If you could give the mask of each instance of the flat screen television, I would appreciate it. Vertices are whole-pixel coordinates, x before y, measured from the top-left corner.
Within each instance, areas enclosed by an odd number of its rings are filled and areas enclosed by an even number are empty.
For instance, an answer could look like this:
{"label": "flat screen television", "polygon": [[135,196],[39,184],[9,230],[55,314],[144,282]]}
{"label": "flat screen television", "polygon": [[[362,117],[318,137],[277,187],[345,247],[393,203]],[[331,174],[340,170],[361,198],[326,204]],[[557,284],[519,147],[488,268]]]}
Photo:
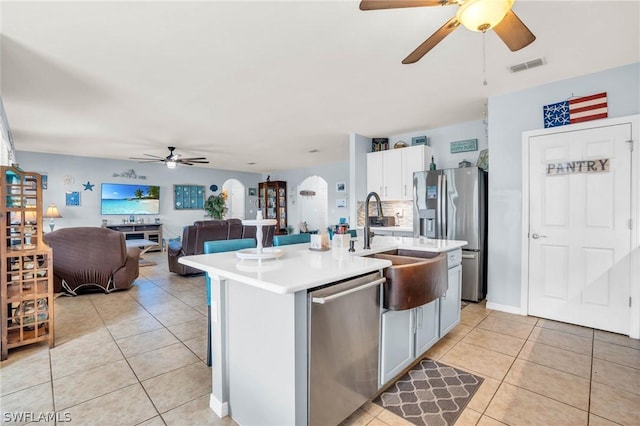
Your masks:
{"label": "flat screen television", "polygon": [[159,214],[159,203],[160,187],[151,185],[110,183],[103,183],[101,189],[101,215],[152,215]]}

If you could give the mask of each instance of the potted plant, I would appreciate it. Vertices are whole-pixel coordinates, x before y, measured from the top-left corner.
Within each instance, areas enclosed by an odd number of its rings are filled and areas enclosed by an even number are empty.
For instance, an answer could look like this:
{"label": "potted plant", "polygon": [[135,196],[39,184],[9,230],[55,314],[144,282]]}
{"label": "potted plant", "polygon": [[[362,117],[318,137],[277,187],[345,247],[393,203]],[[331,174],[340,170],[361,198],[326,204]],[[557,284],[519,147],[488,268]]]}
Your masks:
{"label": "potted plant", "polygon": [[207,217],[212,217],[215,219],[222,219],[224,215],[228,210],[226,206],[227,192],[223,191],[218,195],[210,195],[205,202],[204,207]]}

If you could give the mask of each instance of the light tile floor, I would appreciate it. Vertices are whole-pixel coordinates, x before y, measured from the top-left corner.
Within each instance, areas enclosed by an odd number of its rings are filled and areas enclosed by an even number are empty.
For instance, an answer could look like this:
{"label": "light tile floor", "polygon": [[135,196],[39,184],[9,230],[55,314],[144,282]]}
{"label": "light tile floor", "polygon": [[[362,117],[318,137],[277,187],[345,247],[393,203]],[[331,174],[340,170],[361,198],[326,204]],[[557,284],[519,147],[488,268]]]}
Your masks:
{"label": "light tile floor", "polygon": [[[427,357],[482,377],[484,381],[457,421],[456,425],[616,425],[640,425],[640,341],[619,335],[564,323],[488,310],[483,303],[469,305],[462,310],[460,324],[426,353]],[[368,404],[353,415],[345,424],[365,424],[375,426],[412,424],[372,404]]]}
{"label": "light tile floor", "polygon": [[49,350],[48,344],[35,344],[10,351],[8,360],[0,363],[0,406],[2,413],[1,424],[22,424],[27,422],[14,420],[7,413],[36,415],[57,411],[59,421],[70,416],[72,425],[235,425],[231,418],[219,419],[209,408],[209,396],[211,392],[211,369],[206,366],[207,318],[206,294],[203,277],[182,277],[168,272],[165,253],[146,253],[145,258],[156,261],[158,265],[141,267],[140,276],[131,289],[106,295],[98,293],[73,297],[60,296],[55,299],[55,348]]}
{"label": "light tile floor", "polygon": [[[208,407],[212,373],[206,365],[206,311],[204,277],[181,277],[167,272],[166,253],[149,253],[144,256],[157,262],[156,266],[142,267],[140,277],[130,290],[107,295],[99,294],[57,298],[55,302],[56,347],[50,350],[46,344],[36,344],[10,351],[9,358],[0,364],[0,405],[3,424],[24,424],[13,420],[5,413],[45,413],[58,411],[60,421],[69,415],[74,425],[236,425],[230,418],[218,419]],[[487,310],[483,304],[472,304],[463,309],[461,323],[427,353],[428,357],[483,377],[485,381],[458,420],[457,425],[640,425],[640,341],[613,334],[557,322]],[[367,403],[342,424],[349,425],[410,425],[406,421],[372,403]]]}

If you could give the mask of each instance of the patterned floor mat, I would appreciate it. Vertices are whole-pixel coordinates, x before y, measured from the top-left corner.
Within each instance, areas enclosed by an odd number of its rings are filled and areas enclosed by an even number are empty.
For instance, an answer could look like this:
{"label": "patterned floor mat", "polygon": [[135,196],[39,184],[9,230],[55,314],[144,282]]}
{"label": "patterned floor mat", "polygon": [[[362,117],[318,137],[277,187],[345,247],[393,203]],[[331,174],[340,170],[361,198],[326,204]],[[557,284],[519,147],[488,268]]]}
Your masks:
{"label": "patterned floor mat", "polygon": [[417,426],[449,426],[453,425],[483,381],[482,378],[460,370],[429,359],[424,359],[411,370],[379,395],[373,402],[391,411]]}

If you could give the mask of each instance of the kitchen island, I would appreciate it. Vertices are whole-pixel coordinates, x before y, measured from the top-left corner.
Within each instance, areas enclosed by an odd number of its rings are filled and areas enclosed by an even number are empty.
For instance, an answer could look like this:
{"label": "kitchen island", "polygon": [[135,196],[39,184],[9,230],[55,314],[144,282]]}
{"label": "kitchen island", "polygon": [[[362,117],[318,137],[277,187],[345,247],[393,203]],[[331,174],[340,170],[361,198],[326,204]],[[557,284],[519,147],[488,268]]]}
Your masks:
{"label": "kitchen island", "polygon": [[283,254],[280,258],[267,260],[239,260],[234,252],[181,257],[180,263],[205,271],[211,281],[212,355],[212,391],[210,406],[221,418],[229,414],[240,424],[307,425],[309,411],[308,348],[309,318],[308,291],[370,273],[379,273],[392,264],[389,260],[365,257],[372,254],[397,249],[405,249],[437,253],[458,251],[467,242],[416,238],[374,237],[370,250],[363,250],[361,241],[355,242],[356,253],[350,253],[345,249],[335,249],[324,252],[311,251],[308,244],[282,246]]}

